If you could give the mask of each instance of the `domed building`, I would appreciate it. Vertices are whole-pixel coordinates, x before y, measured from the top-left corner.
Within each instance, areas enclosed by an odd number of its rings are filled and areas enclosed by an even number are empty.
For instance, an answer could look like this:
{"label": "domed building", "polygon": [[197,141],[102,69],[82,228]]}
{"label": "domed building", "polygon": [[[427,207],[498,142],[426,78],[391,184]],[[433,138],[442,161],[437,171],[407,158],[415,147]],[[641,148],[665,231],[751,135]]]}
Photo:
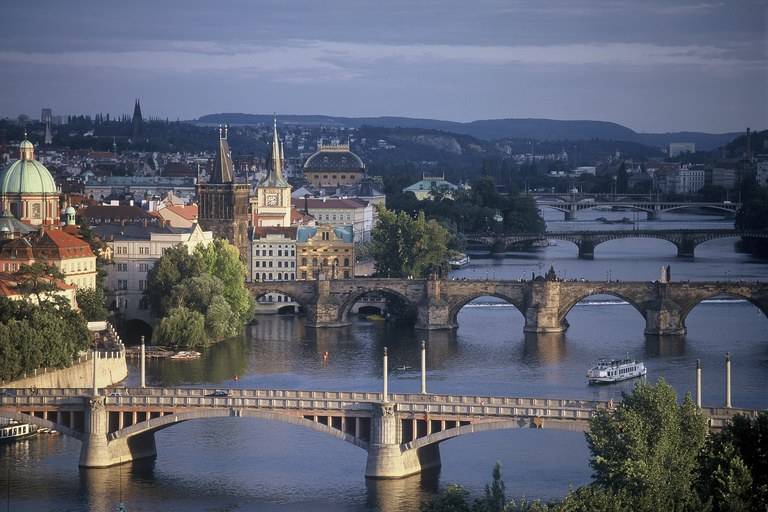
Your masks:
{"label": "domed building", "polygon": [[20,158],[6,167],[0,175],[0,211],[8,211],[21,222],[35,226],[43,226],[58,225],[60,221],[58,208],[60,195],[56,188],[55,182],[46,167],[34,159],[34,145],[26,139],[19,146]]}
{"label": "domed building", "polygon": [[329,145],[318,144],[318,151],[309,157],[303,167],[304,176],[308,182],[314,185],[324,187],[331,186],[335,187],[358,184],[365,174],[365,166],[361,159],[349,150],[349,144]]}

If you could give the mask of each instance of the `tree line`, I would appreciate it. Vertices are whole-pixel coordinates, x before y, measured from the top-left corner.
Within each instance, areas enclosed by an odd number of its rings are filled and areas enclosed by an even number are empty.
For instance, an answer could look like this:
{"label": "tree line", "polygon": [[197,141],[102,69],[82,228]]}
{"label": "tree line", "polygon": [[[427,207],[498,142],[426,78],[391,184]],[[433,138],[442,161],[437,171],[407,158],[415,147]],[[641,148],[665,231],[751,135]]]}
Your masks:
{"label": "tree line", "polygon": [[226,240],[218,239],[205,246],[201,243],[190,253],[185,245],[180,244],[166,251],[147,273],[147,288],[143,293],[144,304],[157,320],[152,339],[153,344],[176,346],[208,346],[211,342],[234,336],[242,332],[243,325],[252,319],[255,307],[255,300],[245,288],[246,266],[239,260],[239,251]]}
{"label": "tree line", "polygon": [[90,348],[93,338],[85,317],[79,312],[72,309],[68,300],[58,294],[60,290],[58,283],[63,281],[65,276],[58,268],[44,260],[38,260],[30,265],[23,264],[12,276],[12,289],[19,293],[20,299],[16,300],[0,295],[0,378],[4,380],[14,379],[25,373],[31,373],[37,368],[48,368],[63,369],[71,366],[75,358]]}
{"label": "tree line", "polygon": [[632,393],[622,392],[622,399],[614,409],[598,409],[594,417],[589,420],[589,431],[586,436],[591,456],[589,464],[593,471],[593,482],[570,492],[564,499],[544,503],[522,499],[518,502],[507,500],[499,462],[494,466],[492,483],[485,486],[485,496],[471,500],[469,491],[459,485],[451,484],[441,496],[421,502],[421,512],[478,512],[545,511],[562,512],[753,511],[765,511],[768,506],[768,412],[762,412],[754,419],[738,414],[718,433],[709,433],[707,418],[687,393],[679,405],[675,391],[661,377],[655,386],[643,381],[637,382]]}

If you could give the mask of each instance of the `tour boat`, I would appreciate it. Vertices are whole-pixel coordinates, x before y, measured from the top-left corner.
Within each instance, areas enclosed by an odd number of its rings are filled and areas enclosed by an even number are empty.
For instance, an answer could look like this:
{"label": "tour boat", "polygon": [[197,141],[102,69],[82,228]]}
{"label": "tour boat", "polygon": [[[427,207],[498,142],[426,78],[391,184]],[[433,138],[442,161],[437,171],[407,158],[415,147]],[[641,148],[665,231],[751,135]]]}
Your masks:
{"label": "tour boat", "polygon": [[455,269],[459,269],[469,265],[470,261],[470,257],[467,255],[462,253],[449,260],[449,265]]}
{"label": "tour boat", "polygon": [[200,357],[201,354],[199,352],[191,351],[181,351],[171,356],[171,359],[180,360],[194,359]]}
{"label": "tour boat", "polygon": [[643,363],[635,360],[634,356],[628,355],[624,355],[599,359],[595,365],[588,371],[587,375],[590,384],[607,383],[616,382],[646,375],[647,369]]}
{"label": "tour boat", "polygon": [[37,427],[26,423],[20,423],[13,421],[10,423],[4,424],[0,424],[0,443],[12,441],[37,434]]}

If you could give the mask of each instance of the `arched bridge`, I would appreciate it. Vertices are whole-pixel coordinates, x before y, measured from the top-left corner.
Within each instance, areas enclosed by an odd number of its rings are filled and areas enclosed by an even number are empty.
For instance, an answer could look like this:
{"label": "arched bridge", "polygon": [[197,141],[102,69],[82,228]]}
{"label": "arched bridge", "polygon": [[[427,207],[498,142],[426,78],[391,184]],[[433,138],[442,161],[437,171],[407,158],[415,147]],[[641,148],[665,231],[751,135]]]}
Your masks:
{"label": "arched bridge", "polygon": [[507,234],[465,234],[466,242],[488,246],[493,254],[504,254],[509,246],[520,242],[552,239],[568,241],[574,243],[578,248],[580,258],[590,259],[594,258],[594,250],[599,244],[612,240],[628,238],[652,238],[666,240],[676,245],[678,257],[694,257],[694,250],[700,244],[710,240],[725,238],[739,238],[743,237],[768,238],[768,231],[733,230],[727,229],[716,230],[698,229],[666,230],[628,230],[578,231],[558,232]]}
{"label": "arched bridge", "polygon": [[534,196],[538,205],[560,211],[565,214],[565,220],[577,220],[579,211],[594,209],[622,209],[646,212],[648,220],[659,220],[663,212],[692,208],[718,211],[725,214],[726,218],[734,218],[742,203],[724,202],[701,202],[648,200],[647,196],[642,197],[627,195],[622,196],[601,194],[539,194]]}
{"label": "arched bridge", "polygon": [[[154,433],[188,420],[225,417],[267,419],[306,427],[350,443],[367,451],[366,478],[399,478],[441,465],[438,444],[456,436],[489,430],[516,428],[547,428],[584,432],[588,430],[588,421],[598,409],[610,406],[605,402],[562,399],[420,394],[387,394],[363,392],[347,392],[232,389],[227,397],[209,397],[204,389],[176,388],[139,388],[128,390],[125,396],[92,396],[91,391],[78,389],[40,389],[34,394],[19,389],[16,396],[0,398],[0,416],[56,430],[82,442],[79,465],[85,467],[106,467],[157,454]],[[735,414],[744,413],[755,417],[758,411],[711,407],[701,409],[710,419],[710,428],[719,429]]]}
{"label": "arched bridge", "polygon": [[515,306],[522,314],[525,320],[524,332],[562,332],[568,328],[567,313],[580,301],[592,295],[611,295],[627,301],[646,319],[645,334],[658,335],[677,335],[686,333],[685,318],[696,305],[709,298],[727,296],[746,300],[757,306],[764,314],[768,314],[768,284],[743,282],[566,281],[538,276],[535,280],[521,281],[498,280],[404,279],[371,278],[347,280],[334,280],[323,273],[317,281],[281,281],[249,283],[245,285],[256,298],[269,293],[278,293],[291,296],[307,313],[306,327],[337,327],[351,324],[349,313],[356,302],[371,292],[388,297],[394,297],[412,314],[417,329],[433,330],[458,328],[457,318],[461,308],[474,299],[485,296],[497,297]]}

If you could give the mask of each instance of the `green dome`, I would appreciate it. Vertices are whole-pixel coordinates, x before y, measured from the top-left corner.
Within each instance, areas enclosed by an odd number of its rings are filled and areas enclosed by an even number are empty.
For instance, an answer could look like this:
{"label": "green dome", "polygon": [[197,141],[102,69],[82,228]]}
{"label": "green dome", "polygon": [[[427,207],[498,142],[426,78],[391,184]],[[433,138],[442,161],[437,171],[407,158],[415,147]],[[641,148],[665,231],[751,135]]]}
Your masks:
{"label": "green dome", "polygon": [[32,149],[34,148],[33,144],[29,141],[25,139],[20,145],[20,149]]}
{"label": "green dome", "polygon": [[5,168],[0,176],[0,194],[26,194],[30,195],[45,194],[57,194],[55,183],[49,171],[40,163],[35,160],[17,160]]}

